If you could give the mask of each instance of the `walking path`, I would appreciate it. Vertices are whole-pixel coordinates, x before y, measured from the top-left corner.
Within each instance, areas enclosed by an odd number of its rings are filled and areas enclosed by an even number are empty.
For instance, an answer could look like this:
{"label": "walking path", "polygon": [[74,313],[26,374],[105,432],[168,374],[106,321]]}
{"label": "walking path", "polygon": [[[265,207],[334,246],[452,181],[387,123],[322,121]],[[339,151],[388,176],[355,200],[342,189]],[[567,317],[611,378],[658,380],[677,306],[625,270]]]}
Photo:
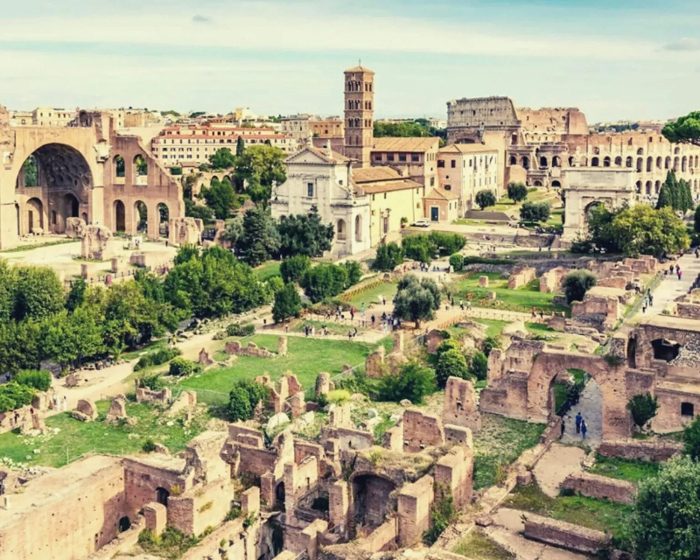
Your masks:
{"label": "walking path", "polygon": [[559,495],[559,487],[564,480],[571,474],[582,472],[582,462],[586,455],[585,451],[579,447],[562,445],[555,442],[538,462],[533,470],[533,474],[539,486],[545,494],[554,498]]}
{"label": "walking path", "polygon": [[[572,444],[582,442],[592,447],[597,448],[600,444],[602,440],[602,392],[599,385],[591,378],[589,378],[582,393],[578,404],[572,407],[565,417],[565,433],[561,440],[564,444]],[[584,440],[581,434],[576,434],[575,417],[580,412],[587,425],[587,430],[586,439]]]}

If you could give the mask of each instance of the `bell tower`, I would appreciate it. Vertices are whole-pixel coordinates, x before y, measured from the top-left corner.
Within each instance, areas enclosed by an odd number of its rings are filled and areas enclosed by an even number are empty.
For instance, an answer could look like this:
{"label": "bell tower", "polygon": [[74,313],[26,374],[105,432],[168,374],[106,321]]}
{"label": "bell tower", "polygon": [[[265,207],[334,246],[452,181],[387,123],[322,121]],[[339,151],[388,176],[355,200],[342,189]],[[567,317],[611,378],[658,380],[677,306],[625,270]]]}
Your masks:
{"label": "bell tower", "polygon": [[348,69],[344,72],[345,80],[345,123],[344,156],[357,161],[353,165],[357,167],[370,167],[370,153],[373,142],[374,80],[374,72],[360,66]]}

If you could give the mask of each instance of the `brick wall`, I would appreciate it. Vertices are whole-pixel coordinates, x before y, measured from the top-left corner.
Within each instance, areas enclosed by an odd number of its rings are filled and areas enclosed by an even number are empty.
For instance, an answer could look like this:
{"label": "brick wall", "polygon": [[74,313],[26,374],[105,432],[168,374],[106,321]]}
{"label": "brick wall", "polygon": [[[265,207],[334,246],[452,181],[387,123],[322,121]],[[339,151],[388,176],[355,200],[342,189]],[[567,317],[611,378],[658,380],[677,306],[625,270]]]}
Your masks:
{"label": "brick wall", "polygon": [[624,504],[631,505],[634,501],[636,494],[636,487],[630,482],[584,472],[567,476],[561,486],[562,489],[570,489],[577,493],[594,498],[605,499]]}
{"label": "brick wall", "polygon": [[525,523],[525,528],[523,533],[525,537],[575,551],[587,553],[596,553],[610,544],[611,537],[602,532],[582,527],[568,523],[527,513]]}
{"label": "brick wall", "polygon": [[233,487],[230,479],[222,479],[205,485],[196,485],[187,492],[179,496],[170,496],[168,502],[168,524],[179,529],[189,535],[199,535],[209,526],[214,527],[218,526],[230,510],[233,497]]}

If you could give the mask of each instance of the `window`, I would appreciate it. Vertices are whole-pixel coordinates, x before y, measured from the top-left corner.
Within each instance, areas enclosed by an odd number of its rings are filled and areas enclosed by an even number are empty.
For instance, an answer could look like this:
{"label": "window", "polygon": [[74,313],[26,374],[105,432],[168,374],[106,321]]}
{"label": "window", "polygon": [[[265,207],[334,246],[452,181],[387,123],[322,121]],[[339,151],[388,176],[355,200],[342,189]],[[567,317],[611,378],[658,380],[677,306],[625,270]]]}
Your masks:
{"label": "window", "polygon": [[438,168],[444,168],[445,166],[445,161],[443,160],[438,160],[437,164]]}
{"label": "window", "polygon": [[450,191],[451,189],[451,185],[444,185],[444,188],[446,191]]}
{"label": "window", "polygon": [[400,154],[399,155],[399,161],[401,162],[405,162],[407,161],[406,154],[402,154],[404,153]]}
{"label": "window", "polygon": [[430,180],[430,186],[434,186],[435,182],[435,178],[433,177],[431,177]]}
{"label": "window", "polygon": [[387,154],[387,161],[392,161],[393,163],[394,159],[394,154]]}
{"label": "window", "polygon": [[681,416],[695,417],[694,416],[694,405],[691,403],[686,402],[682,402],[681,405]]}
{"label": "window", "polygon": [[412,154],[411,157],[411,161],[414,162],[419,162],[419,158],[420,159],[418,154]]}
{"label": "window", "polygon": [[308,198],[312,198],[314,195],[314,184],[312,183],[307,183],[307,196]]}
{"label": "window", "polygon": [[456,160],[452,159],[454,160],[451,160],[451,168],[455,168],[456,166]]}

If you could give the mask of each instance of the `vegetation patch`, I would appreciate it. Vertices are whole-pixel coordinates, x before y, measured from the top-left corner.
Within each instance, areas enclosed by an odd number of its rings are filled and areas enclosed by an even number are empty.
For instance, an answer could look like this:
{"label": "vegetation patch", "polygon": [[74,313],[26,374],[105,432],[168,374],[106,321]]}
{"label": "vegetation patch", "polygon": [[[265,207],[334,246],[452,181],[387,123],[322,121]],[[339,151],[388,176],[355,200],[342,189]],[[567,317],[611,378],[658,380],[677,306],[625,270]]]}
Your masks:
{"label": "vegetation patch", "polygon": [[495,542],[480,530],[473,530],[470,534],[458,543],[453,552],[460,555],[476,560],[513,560],[517,557],[505,549]]}
{"label": "vegetation patch", "polygon": [[597,455],[595,465],[588,471],[592,473],[617,479],[626,480],[635,483],[657,475],[659,471],[660,464],[644,461],[630,460],[612,457],[606,457],[601,455]]}

